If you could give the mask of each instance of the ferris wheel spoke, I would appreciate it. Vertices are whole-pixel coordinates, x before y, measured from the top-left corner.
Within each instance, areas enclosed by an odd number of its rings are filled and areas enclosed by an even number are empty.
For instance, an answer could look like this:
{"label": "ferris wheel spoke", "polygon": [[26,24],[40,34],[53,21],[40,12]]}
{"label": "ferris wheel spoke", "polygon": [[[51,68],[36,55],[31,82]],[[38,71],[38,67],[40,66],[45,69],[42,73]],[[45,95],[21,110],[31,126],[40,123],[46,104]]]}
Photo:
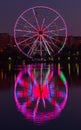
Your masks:
{"label": "ferris wheel spoke", "polygon": [[55,90],[55,95],[54,96],[58,98],[64,98],[66,93],[64,92]]}
{"label": "ferris wheel spoke", "polygon": [[49,30],[45,32],[50,33],[54,33],[52,32],[56,33],[54,32],[65,31],[67,29],[65,28],[61,28],[57,29],[51,30],[49,32]]}
{"label": "ferris wheel spoke", "polygon": [[[41,37],[40,38],[40,42],[39,40],[40,44],[40,55],[42,56],[44,48],[45,48],[45,44],[44,46],[43,41]],[[46,51],[47,51],[47,50],[46,49]]]}
{"label": "ferris wheel spoke", "polygon": [[30,78],[34,85],[33,84],[33,88],[34,88],[38,86],[39,86],[39,85],[34,75],[31,71],[32,70],[28,70],[28,74]]}
{"label": "ferris wheel spoke", "polygon": [[23,40],[17,44],[19,45],[29,40],[28,39],[27,37],[25,40]]}
{"label": "ferris wheel spoke", "polygon": [[29,107],[31,103],[31,99],[29,97],[27,101],[23,103],[23,107]]}
{"label": "ferris wheel spoke", "polygon": [[[43,82],[43,86],[45,86],[45,84],[48,84],[48,79],[47,81],[48,76],[50,73],[50,68],[48,68],[48,70],[46,74]],[[48,85],[47,86],[48,88]]]}
{"label": "ferris wheel spoke", "polygon": [[19,29],[14,30],[17,32],[21,32],[26,33],[24,32],[32,33],[36,33],[34,31],[30,31]]}
{"label": "ferris wheel spoke", "polygon": [[49,49],[43,36],[41,36],[43,42],[49,55],[51,55],[50,52],[50,50]]}
{"label": "ferris wheel spoke", "polygon": [[27,29],[28,26],[18,23],[16,24]]}
{"label": "ferris wheel spoke", "polygon": [[27,46],[28,48],[31,44],[32,43],[25,44],[24,42],[23,47],[23,51]]}
{"label": "ferris wheel spoke", "polygon": [[59,31],[63,31],[67,29],[65,28],[56,29]]}
{"label": "ferris wheel spoke", "polygon": [[[27,28],[29,32],[30,31],[33,33],[34,33],[36,32],[32,30],[32,31],[30,30],[33,28],[29,28],[32,26],[28,25],[29,26],[25,25],[22,25],[24,24],[17,23],[18,25],[26,29],[27,31]],[[22,29],[21,28],[21,30],[22,30]]]}
{"label": "ferris wheel spoke", "polygon": [[56,107],[57,110],[61,109],[60,108],[60,107],[57,101],[53,98],[52,100],[52,104],[55,108]]}
{"label": "ferris wheel spoke", "polygon": [[57,49],[61,49],[51,40],[54,39],[46,34],[44,35],[48,37],[46,38],[49,38],[50,41],[52,45],[54,45]]}
{"label": "ferris wheel spoke", "polygon": [[29,25],[35,30],[37,31],[37,29],[26,19],[22,16],[21,15],[21,19],[22,19]]}
{"label": "ferris wheel spoke", "polygon": [[[53,72],[50,72],[50,68],[49,69],[47,77],[45,78],[45,80],[44,80],[44,85],[43,86],[46,85],[46,87],[48,88],[48,84],[52,80],[53,77]],[[47,79],[49,79],[47,80]],[[48,82],[47,82],[48,81]]]}
{"label": "ferris wheel spoke", "polygon": [[28,74],[31,80],[34,84],[35,85],[37,85],[37,82],[34,75],[31,71],[30,65],[28,69]]}
{"label": "ferris wheel spoke", "polygon": [[60,16],[58,16],[52,20],[51,23],[47,25],[44,29],[45,30],[49,28]]}
{"label": "ferris wheel spoke", "polygon": [[22,45],[22,46],[24,50],[27,46],[31,46],[31,43],[26,44],[25,41]]}
{"label": "ferris wheel spoke", "polygon": [[[25,37],[30,37],[31,34],[29,33],[27,33],[21,36]],[[33,35],[33,34],[32,33],[32,35]]]}
{"label": "ferris wheel spoke", "polygon": [[36,44],[39,38],[37,36],[37,38],[32,45],[29,50],[27,54],[30,55],[32,54],[36,46]]}
{"label": "ferris wheel spoke", "polygon": [[42,57],[42,52],[43,50],[42,45],[42,41],[40,36],[40,54]]}
{"label": "ferris wheel spoke", "polygon": [[58,36],[58,33],[50,31],[47,31],[46,33],[45,31],[45,35],[47,32],[48,36],[49,34],[53,34],[54,36]]}
{"label": "ferris wheel spoke", "polygon": [[63,44],[63,42],[58,39],[55,38],[48,35],[49,34],[43,34],[46,36],[51,40],[52,39],[57,42]]}
{"label": "ferris wheel spoke", "polygon": [[39,30],[39,25],[37,17],[35,10],[36,9],[32,9],[33,11],[33,12],[36,22],[38,28]]}
{"label": "ferris wheel spoke", "polygon": [[53,77],[53,71],[49,73],[48,78],[48,82],[52,82],[51,81]]}
{"label": "ferris wheel spoke", "polygon": [[18,42],[18,46],[19,45],[23,43],[28,41],[29,40],[33,39],[36,35],[33,35],[33,36],[25,39],[20,42]]}
{"label": "ferris wheel spoke", "polygon": [[45,18],[43,18],[42,25],[41,26],[41,30],[43,27],[45,22]]}
{"label": "ferris wheel spoke", "polygon": [[40,96],[37,100],[36,105],[34,109],[33,115],[35,119],[37,111],[40,99]]}
{"label": "ferris wheel spoke", "polygon": [[63,44],[63,42],[58,39],[57,39],[53,37],[52,39],[59,43]]}
{"label": "ferris wheel spoke", "polygon": [[46,40],[47,45],[50,49],[53,53],[54,51],[47,40],[46,39],[44,36],[45,42]]}
{"label": "ferris wheel spoke", "polygon": [[44,97],[42,97],[43,105],[45,109],[46,107],[46,105]]}
{"label": "ferris wheel spoke", "polygon": [[54,42],[54,40],[53,42],[51,38],[49,38],[51,44],[59,50],[61,48],[57,46]]}

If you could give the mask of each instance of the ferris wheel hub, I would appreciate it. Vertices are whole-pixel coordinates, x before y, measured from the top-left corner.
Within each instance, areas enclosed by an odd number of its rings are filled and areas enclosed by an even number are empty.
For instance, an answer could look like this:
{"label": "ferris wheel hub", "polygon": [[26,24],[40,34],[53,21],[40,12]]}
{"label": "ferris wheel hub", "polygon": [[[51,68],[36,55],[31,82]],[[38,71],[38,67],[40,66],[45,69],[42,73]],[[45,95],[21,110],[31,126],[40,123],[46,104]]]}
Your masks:
{"label": "ferris wheel hub", "polygon": [[39,32],[39,35],[43,35],[43,31],[41,29]]}

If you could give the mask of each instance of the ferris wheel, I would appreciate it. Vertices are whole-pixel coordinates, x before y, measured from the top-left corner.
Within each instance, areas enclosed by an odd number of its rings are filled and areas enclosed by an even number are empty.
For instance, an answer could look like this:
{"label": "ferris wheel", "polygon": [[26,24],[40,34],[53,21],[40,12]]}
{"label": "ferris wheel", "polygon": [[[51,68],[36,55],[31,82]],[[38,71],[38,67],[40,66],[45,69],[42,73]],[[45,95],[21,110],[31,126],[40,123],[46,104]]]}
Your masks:
{"label": "ferris wheel", "polygon": [[26,10],[19,16],[15,24],[14,29],[14,36],[15,42],[19,50],[26,56],[30,58],[36,57],[36,55],[39,59],[39,57],[46,58],[46,56],[53,56],[59,53],[63,48],[66,42],[67,36],[67,27],[65,22],[62,16],[55,10],[51,8],[43,6],[35,6],[37,7],[33,7]]}

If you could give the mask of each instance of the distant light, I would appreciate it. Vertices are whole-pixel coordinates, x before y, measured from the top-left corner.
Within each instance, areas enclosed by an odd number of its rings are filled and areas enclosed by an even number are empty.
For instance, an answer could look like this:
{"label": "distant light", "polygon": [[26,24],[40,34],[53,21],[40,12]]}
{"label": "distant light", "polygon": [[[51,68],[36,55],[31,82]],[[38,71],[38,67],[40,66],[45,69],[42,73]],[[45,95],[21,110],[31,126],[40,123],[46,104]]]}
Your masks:
{"label": "distant light", "polygon": [[58,60],[60,60],[60,57],[58,57]]}
{"label": "distant light", "polygon": [[79,76],[79,64],[76,63],[75,65],[77,73],[77,76]]}
{"label": "distant light", "polygon": [[79,55],[79,51],[77,51],[76,54]]}
{"label": "distant light", "polygon": [[59,70],[61,67],[59,62],[58,65]]}
{"label": "distant light", "polygon": [[8,57],[8,60],[12,60],[12,58],[10,57]]}
{"label": "distant light", "polygon": [[8,70],[11,71],[11,64],[8,65]]}
{"label": "distant light", "polygon": [[69,60],[72,58],[68,57],[68,61]]}
{"label": "distant light", "polygon": [[68,70],[69,76],[71,71],[71,66],[72,65],[68,64]]}

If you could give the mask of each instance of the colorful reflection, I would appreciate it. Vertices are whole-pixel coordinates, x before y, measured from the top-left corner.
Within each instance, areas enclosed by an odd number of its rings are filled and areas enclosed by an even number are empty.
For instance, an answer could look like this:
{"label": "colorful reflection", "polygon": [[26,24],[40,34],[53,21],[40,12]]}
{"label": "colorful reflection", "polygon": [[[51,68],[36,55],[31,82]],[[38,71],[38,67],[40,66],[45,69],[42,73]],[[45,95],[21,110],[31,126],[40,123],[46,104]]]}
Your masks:
{"label": "colorful reflection", "polygon": [[25,117],[25,118],[33,121],[40,124],[53,119],[56,119],[64,108],[66,104],[68,93],[68,87],[66,79],[63,73],[60,69],[59,67],[57,70],[53,64],[48,65],[44,64],[30,64],[32,65],[27,65],[25,68],[20,71],[16,79],[15,84],[14,91],[14,95],[16,103],[18,109]]}

